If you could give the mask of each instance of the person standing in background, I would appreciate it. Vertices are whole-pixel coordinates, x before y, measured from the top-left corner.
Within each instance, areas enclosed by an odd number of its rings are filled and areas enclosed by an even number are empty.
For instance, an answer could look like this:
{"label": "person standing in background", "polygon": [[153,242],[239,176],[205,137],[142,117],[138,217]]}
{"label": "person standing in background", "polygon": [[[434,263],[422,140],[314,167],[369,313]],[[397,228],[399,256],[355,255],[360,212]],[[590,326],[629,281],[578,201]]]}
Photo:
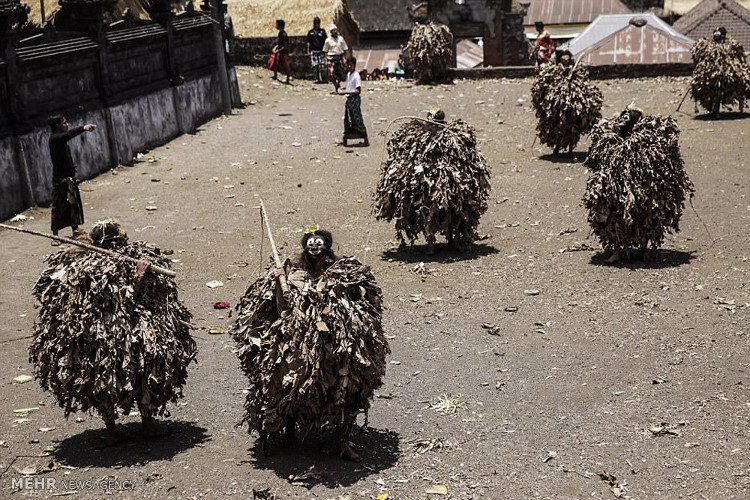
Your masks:
{"label": "person standing in background", "polygon": [[545,28],[543,22],[539,21],[534,23],[538,34],[532,55],[532,58],[536,59],[536,64],[539,65],[548,62],[551,58],[555,51],[555,45],[551,37],[551,35]]}
{"label": "person standing in background", "polygon": [[336,25],[332,24],[330,28],[330,35],[325,41],[323,49],[326,59],[326,64],[329,81],[333,83],[336,93],[339,90],[341,81],[346,79],[345,60],[349,48],[343,37],[339,33]]}
{"label": "person standing in background", "polygon": [[313,21],[313,28],[307,32],[307,49],[311,59],[311,65],[316,79],[316,83],[323,83],[323,73],[325,69],[325,60],[323,50],[327,35],[325,30],[321,28],[321,22],[320,18],[316,16]]}
{"label": "person standing in background", "polygon": [[363,139],[362,147],[369,146],[368,136],[361,109],[361,78],[359,72],[356,71],[356,59],[350,56],[346,61],[346,68],[348,72],[346,80],[346,91],[337,91],[338,94],[347,96],[345,107],[344,124],[344,131],[342,143],[343,147],[348,147],[348,141],[351,139]]}
{"label": "person standing in background", "polygon": [[278,72],[283,74],[287,77],[284,83],[289,84],[291,71],[289,52],[289,39],[285,29],[285,21],[280,19],[276,21],[276,29],[279,30],[276,44],[273,49],[271,59],[269,66],[273,73],[272,79],[278,80]]}

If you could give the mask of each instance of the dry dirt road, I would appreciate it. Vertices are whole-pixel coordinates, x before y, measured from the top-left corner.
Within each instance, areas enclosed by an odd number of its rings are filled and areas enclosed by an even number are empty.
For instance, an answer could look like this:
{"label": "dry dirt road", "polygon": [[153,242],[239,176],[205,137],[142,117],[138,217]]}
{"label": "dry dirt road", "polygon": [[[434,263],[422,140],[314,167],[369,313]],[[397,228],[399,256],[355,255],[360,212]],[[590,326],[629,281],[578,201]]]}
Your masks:
{"label": "dry dirt road", "polygon": [[[581,200],[587,175],[581,162],[588,143],[579,144],[577,158],[555,162],[539,144],[532,150],[535,120],[528,106],[530,80],[462,82],[438,87],[367,83],[362,106],[372,138],[371,148],[335,147],[342,128],[343,98],[329,95],[330,88],[297,81],[292,87],[272,84],[265,72],[241,68],[242,87],[249,107],[146,154],[148,161],[106,173],[84,184],[87,221],[116,216],[132,236],[174,251],[182,297],[196,316],[199,357],[191,368],[184,400],[171,409],[172,436],[157,441],[136,440],[117,448],[101,450],[102,422],[94,415],[68,419],[35,381],[17,385],[12,378],[33,372],[26,354],[35,314],[31,290],[51,249],[45,241],[18,234],[0,233],[0,471],[4,470],[0,497],[53,496],[63,489],[12,491],[12,482],[27,465],[52,466],[42,477],[64,480],[119,480],[133,489],[108,493],[126,498],[252,497],[252,490],[269,488],[277,498],[372,498],[385,491],[393,498],[615,498],[616,492],[631,498],[748,498],[750,494],[750,275],[750,116],[711,121],[673,112],[686,84],[685,78],[601,82],[609,117],[634,100],[649,113],[672,113],[680,124],[682,153],[696,189],[695,209],[715,240],[714,244],[695,212],[687,208],[680,233],[667,239],[663,250],[651,260],[618,267],[603,266],[597,250],[566,251],[599,244],[590,238]],[[211,306],[217,300],[236,301],[269,258],[255,205],[264,198],[284,254],[294,253],[301,231],[314,223],[334,231],[340,254],[355,254],[373,267],[386,297],[385,322],[392,347],[385,382],[374,401],[367,426],[353,436],[364,463],[344,463],[331,454],[325,440],[310,439],[298,449],[280,448],[268,459],[254,452],[254,438],[234,424],[240,419],[246,383],[227,334],[209,334],[208,329],[226,330],[233,320]],[[435,105],[475,126],[493,175],[491,204],[479,230],[489,237],[469,253],[396,253],[393,228],[369,216],[370,199],[384,155],[381,133],[395,116],[421,115]],[[50,211],[35,209],[25,227],[47,230]],[[444,395],[458,405],[454,413],[444,414],[430,407]],[[83,490],[73,498],[101,497],[107,491]],[[37,406],[39,410],[20,418],[13,410]],[[411,271],[421,261],[429,272],[423,277]],[[207,288],[210,280],[224,281],[223,288]],[[674,434],[655,435],[658,426]],[[134,429],[138,419],[124,417]]]}

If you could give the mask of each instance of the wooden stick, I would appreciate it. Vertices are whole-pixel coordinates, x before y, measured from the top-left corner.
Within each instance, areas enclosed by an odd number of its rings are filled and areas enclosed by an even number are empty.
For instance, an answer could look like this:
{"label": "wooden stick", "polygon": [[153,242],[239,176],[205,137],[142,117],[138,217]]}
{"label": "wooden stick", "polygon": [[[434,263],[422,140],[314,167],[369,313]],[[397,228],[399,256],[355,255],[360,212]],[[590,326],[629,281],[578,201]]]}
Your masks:
{"label": "wooden stick", "polygon": [[[0,228],[7,229],[37,236],[84,248],[102,254],[128,261],[137,264],[140,260],[117,252],[67,238],[43,233],[31,230],[8,225],[4,224],[0,224]],[[159,274],[171,277],[175,277],[177,272],[152,264],[149,269]]]}
{"label": "wooden stick", "polygon": [[[270,223],[267,214],[263,200],[260,198],[260,205],[261,217],[264,223],[271,247],[275,263],[278,269],[283,269],[283,265],[279,256],[273,235],[271,231]],[[285,273],[279,276],[279,281],[282,291],[285,293],[289,292],[289,288],[287,282]]]}
{"label": "wooden stick", "polygon": [[685,100],[688,95],[690,91],[690,90],[689,86],[685,93],[676,110],[676,112],[679,112],[680,109]]}

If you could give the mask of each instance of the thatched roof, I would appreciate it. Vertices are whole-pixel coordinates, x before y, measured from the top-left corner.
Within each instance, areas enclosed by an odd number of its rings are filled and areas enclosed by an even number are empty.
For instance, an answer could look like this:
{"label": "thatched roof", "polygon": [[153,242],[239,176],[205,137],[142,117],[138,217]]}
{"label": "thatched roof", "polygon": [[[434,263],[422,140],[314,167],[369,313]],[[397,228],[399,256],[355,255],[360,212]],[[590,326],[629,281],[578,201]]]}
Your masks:
{"label": "thatched roof", "polygon": [[289,36],[298,36],[305,35],[312,26],[312,21],[315,16],[320,17],[323,28],[327,31],[330,24],[335,22],[338,26],[347,41],[352,37],[351,33],[347,34],[347,23],[350,29],[357,26],[350,16],[346,0],[227,0],[228,9],[232,18],[235,34],[239,37],[267,37],[276,35],[275,19],[283,19],[286,24],[286,30]]}
{"label": "thatched roof", "polygon": [[[136,19],[147,20],[150,18],[144,7],[144,1],[140,0],[118,0],[115,11],[119,17],[128,8]],[[37,26],[42,24],[41,7],[41,0],[20,0],[30,7],[29,21]],[[57,0],[44,0],[45,14],[45,20],[49,21],[53,14],[60,10],[60,6]]]}

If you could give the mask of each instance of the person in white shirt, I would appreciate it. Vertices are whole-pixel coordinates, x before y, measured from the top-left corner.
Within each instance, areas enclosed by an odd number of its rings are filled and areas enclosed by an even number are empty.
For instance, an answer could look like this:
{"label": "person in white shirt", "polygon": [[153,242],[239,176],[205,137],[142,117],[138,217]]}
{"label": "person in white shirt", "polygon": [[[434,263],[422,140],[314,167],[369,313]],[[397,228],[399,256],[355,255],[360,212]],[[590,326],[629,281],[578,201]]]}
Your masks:
{"label": "person in white shirt", "polygon": [[369,141],[361,110],[361,78],[359,73],[356,69],[356,59],[350,56],[346,61],[346,68],[348,72],[346,79],[346,89],[344,92],[337,90],[338,94],[347,96],[344,119],[344,132],[342,144],[347,148],[349,139],[363,139],[362,146],[365,147],[369,146]]}
{"label": "person in white shirt", "polygon": [[344,59],[349,51],[349,47],[343,37],[339,33],[336,25],[332,24],[329,29],[330,34],[325,41],[323,48],[323,52],[326,59],[326,67],[329,79],[333,84],[336,91],[340,89],[340,83],[345,77]]}

